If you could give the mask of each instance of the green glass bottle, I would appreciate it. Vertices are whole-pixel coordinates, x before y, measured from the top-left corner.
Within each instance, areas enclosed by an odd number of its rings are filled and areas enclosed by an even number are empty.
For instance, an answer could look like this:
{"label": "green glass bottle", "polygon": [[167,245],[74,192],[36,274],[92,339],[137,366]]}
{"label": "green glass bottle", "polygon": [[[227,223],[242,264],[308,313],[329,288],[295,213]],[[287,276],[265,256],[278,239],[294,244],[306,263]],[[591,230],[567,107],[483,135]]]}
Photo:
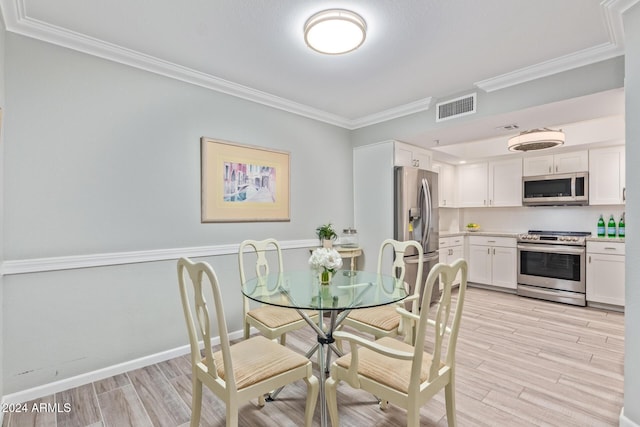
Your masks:
{"label": "green glass bottle", "polygon": [[610,215],[610,218],[608,222],[607,229],[607,237],[611,238],[615,238],[616,236],[616,223],[614,219],[613,215]]}
{"label": "green glass bottle", "polygon": [[600,237],[605,237],[605,223],[602,214],[601,214],[598,220],[597,225],[597,236]]}
{"label": "green glass bottle", "polygon": [[623,212],[621,216],[620,220],[618,224],[618,237],[623,238],[625,237],[625,213]]}

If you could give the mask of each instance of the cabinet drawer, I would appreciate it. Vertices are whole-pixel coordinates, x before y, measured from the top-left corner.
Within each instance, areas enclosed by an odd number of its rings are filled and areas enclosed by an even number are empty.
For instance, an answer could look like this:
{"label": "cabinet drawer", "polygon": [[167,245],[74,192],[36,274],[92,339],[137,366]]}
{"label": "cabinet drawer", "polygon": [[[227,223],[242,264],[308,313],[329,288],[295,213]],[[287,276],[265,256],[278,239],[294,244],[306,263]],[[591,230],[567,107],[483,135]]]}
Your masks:
{"label": "cabinet drawer", "polygon": [[495,246],[505,247],[509,247],[516,248],[516,239],[511,237],[505,237],[483,236],[469,236],[469,244],[472,245]]}
{"label": "cabinet drawer", "polygon": [[625,244],[620,242],[592,241],[588,241],[587,244],[587,253],[595,253],[617,255],[625,255]]}
{"label": "cabinet drawer", "polygon": [[463,245],[464,241],[464,236],[457,236],[453,237],[448,237],[440,238],[439,241],[439,247],[441,248],[445,248]]}

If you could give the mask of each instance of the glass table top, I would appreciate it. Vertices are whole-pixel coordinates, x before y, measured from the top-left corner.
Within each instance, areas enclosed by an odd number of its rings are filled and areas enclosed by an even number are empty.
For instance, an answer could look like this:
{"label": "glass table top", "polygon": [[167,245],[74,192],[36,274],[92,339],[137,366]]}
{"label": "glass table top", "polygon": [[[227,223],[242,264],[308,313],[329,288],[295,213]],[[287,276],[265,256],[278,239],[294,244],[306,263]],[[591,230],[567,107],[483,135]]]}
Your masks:
{"label": "glass table top", "polygon": [[407,297],[406,283],[394,277],[365,271],[338,270],[334,273],[330,284],[320,284],[319,273],[311,269],[274,273],[253,278],[246,281],[242,287],[243,294],[253,300],[271,305],[301,309],[322,310],[338,310],[364,308],[385,305],[402,300]]}

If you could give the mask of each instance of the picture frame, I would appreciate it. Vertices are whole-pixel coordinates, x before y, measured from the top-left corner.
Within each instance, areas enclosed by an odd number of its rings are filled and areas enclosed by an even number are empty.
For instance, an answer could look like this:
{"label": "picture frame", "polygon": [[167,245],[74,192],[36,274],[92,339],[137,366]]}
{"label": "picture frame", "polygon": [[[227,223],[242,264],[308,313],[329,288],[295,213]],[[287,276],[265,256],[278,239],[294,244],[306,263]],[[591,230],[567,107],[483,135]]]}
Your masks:
{"label": "picture frame", "polygon": [[240,144],[206,137],[201,137],[201,222],[247,222],[290,221],[290,154],[287,152]]}

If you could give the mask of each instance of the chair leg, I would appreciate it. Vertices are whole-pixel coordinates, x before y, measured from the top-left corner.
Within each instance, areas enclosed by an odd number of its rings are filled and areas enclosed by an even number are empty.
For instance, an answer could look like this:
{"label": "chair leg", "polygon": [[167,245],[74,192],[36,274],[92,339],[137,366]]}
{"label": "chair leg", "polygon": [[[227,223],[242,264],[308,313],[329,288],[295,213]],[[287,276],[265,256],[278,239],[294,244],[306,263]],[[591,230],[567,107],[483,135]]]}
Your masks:
{"label": "chair leg", "polygon": [[245,340],[249,338],[250,336],[250,329],[251,327],[249,323],[245,321],[244,324],[244,338]]}
{"label": "chair leg", "polygon": [[307,384],[307,396],[305,408],[305,427],[312,427],[312,423],[317,400],[318,400],[319,386],[318,380],[314,375],[304,379]]}
{"label": "chair leg", "polygon": [[284,334],[280,335],[280,344],[284,346],[286,345],[286,333],[282,333]]}
{"label": "chair leg", "polygon": [[456,422],[455,399],[455,389],[452,377],[450,381],[445,387],[445,395],[446,407],[448,426],[451,427],[455,427],[457,423]]}
{"label": "chair leg", "polygon": [[420,425],[420,417],[419,408],[416,407],[412,405],[409,405],[409,407],[407,411],[407,427],[419,427]]}
{"label": "chair leg", "polygon": [[339,427],[339,420],[337,402],[337,389],[338,381],[330,377],[326,380],[325,385],[325,389],[326,401],[332,427]]}
{"label": "chair leg", "polygon": [[238,413],[238,407],[237,402],[233,402],[233,400],[227,403],[226,412],[226,427],[238,427],[239,418]]}
{"label": "chair leg", "polygon": [[193,427],[198,427],[200,423],[201,414],[202,398],[202,383],[197,377],[197,375],[194,371],[193,375],[192,406],[192,410],[190,426]]}

